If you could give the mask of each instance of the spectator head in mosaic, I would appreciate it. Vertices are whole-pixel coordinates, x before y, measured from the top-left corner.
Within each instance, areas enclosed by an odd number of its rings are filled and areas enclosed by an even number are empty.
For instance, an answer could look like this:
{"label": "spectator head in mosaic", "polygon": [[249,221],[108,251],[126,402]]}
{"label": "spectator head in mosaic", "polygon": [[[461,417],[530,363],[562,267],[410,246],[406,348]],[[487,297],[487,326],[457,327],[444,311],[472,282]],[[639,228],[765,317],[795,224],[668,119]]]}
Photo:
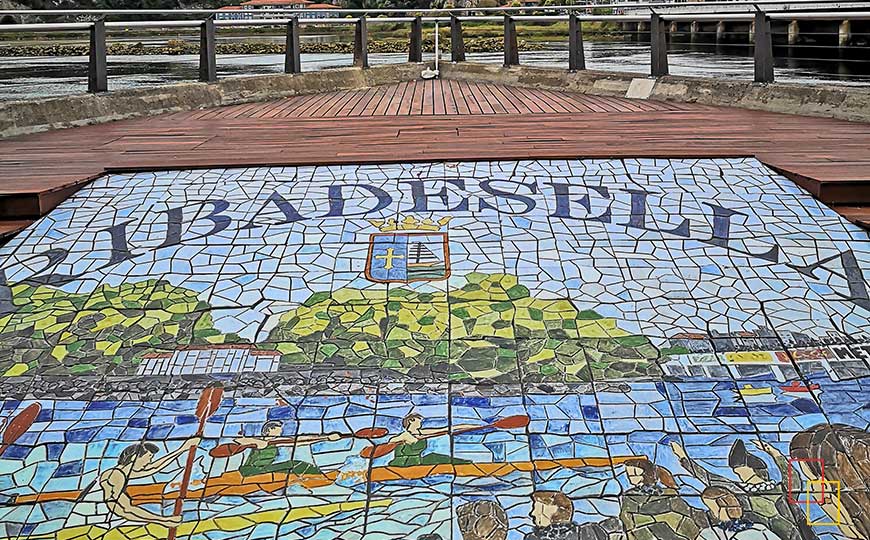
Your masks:
{"label": "spectator head in mosaic", "polygon": [[505,540],[509,531],[507,514],[503,508],[494,501],[480,500],[460,505],[457,509],[457,521],[461,540]]}
{"label": "spectator head in mosaic", "polygon": [[711,526],[702,530],[698,536],[698,540],[780,540],[777,536],[763,525],[758,523],[754,523],[745,518],[743,507],[735,494],[724,487],[713,486],[705,488],[701,495],[702,501],[709,510],[711,521]]}

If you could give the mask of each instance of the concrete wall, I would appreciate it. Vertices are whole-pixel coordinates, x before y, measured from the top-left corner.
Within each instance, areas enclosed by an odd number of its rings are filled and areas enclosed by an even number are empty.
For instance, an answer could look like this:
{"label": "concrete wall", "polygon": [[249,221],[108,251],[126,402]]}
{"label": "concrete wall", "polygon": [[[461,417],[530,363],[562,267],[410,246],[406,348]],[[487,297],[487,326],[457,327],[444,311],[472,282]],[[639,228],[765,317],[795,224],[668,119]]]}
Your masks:
{"label": "concrete wall", "polygon": [[669,76],[652,79],[641,74],[593,71],[569,72],[565,70],[519,66],[508,68],[498,66],[468,63],[445,63],[440,66],[442,77],[448,79],[469,80],[556,90],[566,90],[597,95],[620,96],[737,107],[757,110],[870,122],[870,89],[857,87],[789,84],[782,83],[758,84],[748,81]]}
{"label": "concrete wall", "polygon": [[[47,99],[0,103],[0,138],[49,130],[173,112],[274,99],[294,95],[362,88],[419,79],[424,64],[397,64],[366,69],[346,68],[291,75],[278,74],[224,79],[214,84],[196,83],[179,84],[143,89],[116,91],[97,95],[89,94]],[[469,63],[442,63],[440,67],[443,78],[572,91],[597,95],[621,96],[738,107],[751,109],[870,122],[870,89],[841,86],[807,86],[775,83],[762,85],[741,81],[670,76],[654,79],[633,73],[586,71],[571,73],[566,70],[520,66],[505,68],[499,66]]]}
{"label": "concrete wall", "polygon": [[213,84],[199,83],[188,83],[130,90],[113,91],[102,94],[85,94],[53,98],[0,103],[0,138],[43,131],[181,111],[274,99],[294,95],[369,87],[418,79],[425,66],[421,64],[396,64],[365,69],[353,68],[332,69],[294,75],[282,74],[227,78]]}

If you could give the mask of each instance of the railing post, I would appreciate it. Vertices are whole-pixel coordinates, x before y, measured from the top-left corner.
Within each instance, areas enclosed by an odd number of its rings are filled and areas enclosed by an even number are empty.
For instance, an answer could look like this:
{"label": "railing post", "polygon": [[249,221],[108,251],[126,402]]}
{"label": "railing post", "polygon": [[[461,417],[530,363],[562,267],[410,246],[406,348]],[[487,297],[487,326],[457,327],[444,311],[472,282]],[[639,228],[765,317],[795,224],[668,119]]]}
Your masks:
{"label": "railing post", "polygon": [[667,42],[665,23],[657,13],[651,13],[651,34],[651,76],[658,77],[668,75]]}
{"label": "railing post", "polygon": [[774,61],[770,21],[764,12],[759,10],[755,14],[754,53],[754,79],[756,83],[769,83],[774,81]]}
{"label": "railing post", "polygon": [[300,43],[298,17],[293,17],[288,21],[286,32],[286,40],[285,61],[284,72],[290,74],[302,73],[301,66]]}
{"label": "railing post", "polygon": [[460,62],[465,61],[465,49],[462,24],[459,18],[455,15],[451,15],[451,62]]}
{"label": "railing post", "polygon": [[409,44],[409,57],[408,61],[412,63],[417,63],[422,62],[423,54],[423,30],[422,17],[417,15],[412,23]]}
{"label": "railing post", "polygon": [[217,81],[216,68],[215,31],[214,19],[210,17],[203,21],[201,26],[200,39],[199,69],[199,80],[202,82],[213,82]]}
{"label": "railing post", "polygon": [[369,67],[368,60],[367,37],[367,27],[365,15],[361,15],[356,23],[355,28],[354,55],[353,65],[356,67],[367,68]]}
{"label": "railing post", "polygon": [[107,57],[106,44],[105,21],[101,19],[94,22],[90,29],[89,57],[88,74],[88,91],[92,93],[106,92],[108,90],[107,75]]}
{"label": "railing post", "polygon": [[519,61],[518,46],[516,30],[516,24],[512,16],[506,15],[504,17],[504,66],[518,65]]}
{"label": "railing post", "polygon": [[585,58],[583,48],[583,42],[581,21],[573,11],[569,16],[569,56],[568,58],[570,71],[585,70]]}

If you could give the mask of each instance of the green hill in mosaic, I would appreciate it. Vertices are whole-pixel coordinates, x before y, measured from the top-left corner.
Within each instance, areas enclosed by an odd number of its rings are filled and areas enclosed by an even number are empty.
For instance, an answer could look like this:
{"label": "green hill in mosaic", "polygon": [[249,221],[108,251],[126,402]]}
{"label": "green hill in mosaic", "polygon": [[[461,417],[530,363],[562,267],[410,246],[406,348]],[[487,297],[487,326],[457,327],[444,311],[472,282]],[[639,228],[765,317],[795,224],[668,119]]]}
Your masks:
{"label": "green hill in mosaic", "polygon": [[[436,380],[514,382],[582,382],[600,376],[619,378],[658,374],[658,350],[643,336],[630,335],[610,319],[588,310],[578,310],[569,300],[536,298],[510,274],[469,274],[461,287],[448,293],[421,293],[399,286],[379,291],[348,288],[314,294],[300,306],[283,314],[258,348],[279,350],[285,370],[297,367],[384,369],[416,378]],[[103,285],[90,293],[70,293],[53,287],[19,284],[10,287],[14,312],[0,314],[0,375],[134,374],[142,355],[155,351],[169,351],[182,346],[246,342],[234,334],[224,334],[214,328],[208,303],[199,299],[196,292],[157,279],[115,286]]]}
{"label": "green hill in mosaic", "polygon": [[315,293],[301,306],[282,315],[270,334],[266,346],[279,349],[285,364],[328,367],[386,368],[406,374],[437,378],[438,374],[455,381],[488,380],[496,382],[515,382],[521,380],[535,382],[576,382],[602,376],[621,378],[658,374],[658,350],[643,336],[632,335],[618,327],[616,320],[603,317],[593,311],[578,310],[568,299],[536,299],[513,275],[473,273],[464,277],[467,282],[460,288],[449,293],[420,293],[401,287],[390,288],[389,292],[340,289],[331,293]]}
{"label": "green hill in mosaic", "polygon": [[0,374],[8,376],[36,373],[43,375],[130,373],[138,355],[155,348],[173,348],[175,344],[183,345],[239,341],[238,336],[222,334],[213,327],[208,304],[198,299],[196,292],[156,279],[116,286],[103,285],[90,293],[79,294],[66,292],[52,287],[18,284],[11,287],[14,312],[0,315]]}

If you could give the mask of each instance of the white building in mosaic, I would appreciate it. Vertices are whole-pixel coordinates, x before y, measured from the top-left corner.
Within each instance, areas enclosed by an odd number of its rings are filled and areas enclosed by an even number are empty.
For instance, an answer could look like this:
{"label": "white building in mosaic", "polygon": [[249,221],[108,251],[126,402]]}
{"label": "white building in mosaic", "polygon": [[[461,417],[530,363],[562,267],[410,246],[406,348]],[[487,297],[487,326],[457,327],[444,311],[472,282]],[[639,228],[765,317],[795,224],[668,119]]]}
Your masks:
{"label": "white building in mosaic", "polygon": [[151,353],[144,355],[137,372],[138,375],[180,375],[255,372],[272,372],[277,370],[281,354],[277,351],[259,350],[250,345],[212,345],[199,347],[188,347],[171,352]]}

